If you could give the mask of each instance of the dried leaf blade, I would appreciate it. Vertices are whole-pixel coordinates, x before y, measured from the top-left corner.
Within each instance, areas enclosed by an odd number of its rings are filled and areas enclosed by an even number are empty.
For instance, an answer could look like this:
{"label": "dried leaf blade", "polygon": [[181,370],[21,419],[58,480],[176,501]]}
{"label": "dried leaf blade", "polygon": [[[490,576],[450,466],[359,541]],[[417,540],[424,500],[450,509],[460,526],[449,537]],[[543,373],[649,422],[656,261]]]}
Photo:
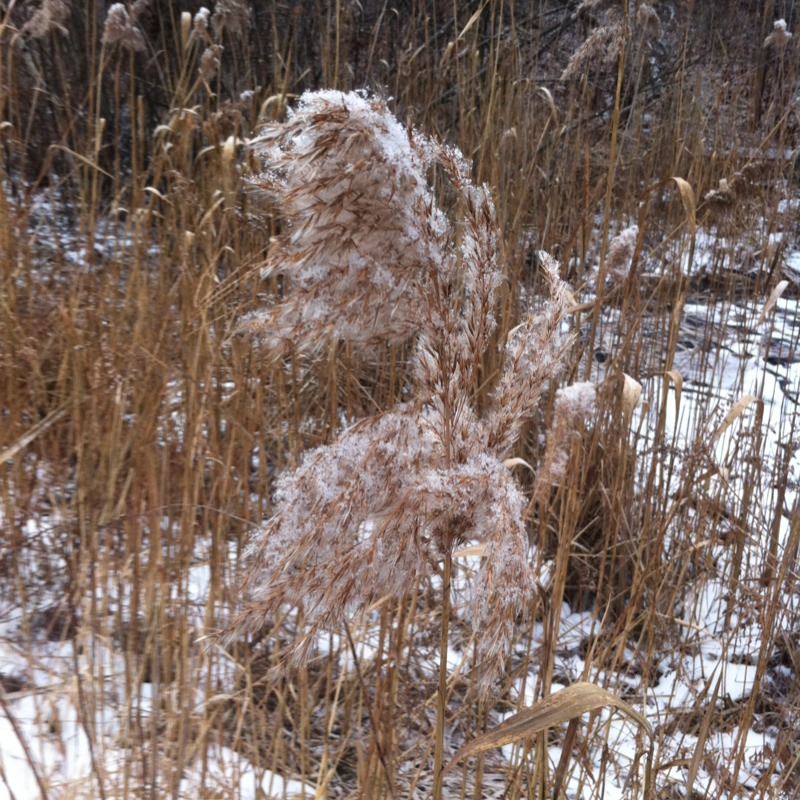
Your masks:
{"label": "dried leaf blade", "polygon": [[676,183],[692,234],[696,232],[696,204],[693,190],[691,186],[685,179],[675,176],[671,179]]}
{"label": "dried leaf blade", "polygon": [[668,371],[665,373],[673,382],[675,389],[675,400],[676,414],[679,413],[684,380],[682,375],[678,370],[674,369]]}
{"label": "dried leaf blade", "polygon": [[718,427],[712,437],[712,443],[716,443],[727,429],[745,410],[749,406],[758,399],[752,395],[744,395],[731,407]]}
{"label": "dried leaf blade", "polygon": [[623,374],[623,379],[622,398],[623,406],[626,416],[629,417],[639,402],[642,394],[642,385],[636,380],[628,374]]}
{"label": "dried leaf blade", "polygon": [[457,752],[444,768],[445,774],[464,758],[532,736],[546,729],[556,726],[587,713],[606,707],[612,707],[622,711],[642,726],[652,741],[653,731],[647,719],[627,703],[601,687],[585,682],[578,682],[519,712],[468,743]]}
{"label": "dried leaf blade", "polygon": [[766,302],[758,321],[759,325],[763,323],[766,319],[771,310],[775,307],[778,299],[782,296],[789,284],[789,280],[781,280],[774,288],[770,294]]}

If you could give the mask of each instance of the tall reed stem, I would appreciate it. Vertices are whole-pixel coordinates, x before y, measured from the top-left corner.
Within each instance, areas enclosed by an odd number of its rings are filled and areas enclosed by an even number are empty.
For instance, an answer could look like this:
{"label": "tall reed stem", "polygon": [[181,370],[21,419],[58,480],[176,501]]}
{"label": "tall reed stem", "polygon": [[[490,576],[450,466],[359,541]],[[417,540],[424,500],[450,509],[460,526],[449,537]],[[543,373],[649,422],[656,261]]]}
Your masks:
{"label": "tall reed stem", "polygon": [[437,706],[436,733],[434,760],[434,771],[435,779],[433,793],[433,800],[441,800],[443,786],[444,740],[445,716],[447,701],[447,662],[450,608],[450,596],[452,561],[452,552],[448,549],[445,555],[443,574],[441,631],[440,646],[439,679]]}

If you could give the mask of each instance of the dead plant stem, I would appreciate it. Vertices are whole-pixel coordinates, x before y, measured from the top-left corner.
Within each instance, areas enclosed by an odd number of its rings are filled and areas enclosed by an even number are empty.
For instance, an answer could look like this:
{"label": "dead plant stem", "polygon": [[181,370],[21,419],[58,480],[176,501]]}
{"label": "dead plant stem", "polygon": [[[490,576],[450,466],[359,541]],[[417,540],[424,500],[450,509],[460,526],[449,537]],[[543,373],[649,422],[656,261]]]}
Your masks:
{"label": "dead plant stem", "polygon": [[452,561],[452,554],[449,549],[445,554],[443,568],[440,653],[436,727],[435,737],[434,772],[435,780],[433,794],[433,800],[442,800],[444,755],[444,739],[445,719],[447,703],[447,661],[449,630],[450,600]]}
{"label": "dead plant stem", "polygon": [[368,700],[369,695],[367,689],[360,666],[360,662],[353,638],[349,626],[345,621],[344,626],[356,673],[358,682],[365,700],[365,706],[373,733],[376,750],[385,775],[387,787],[390,797],[394,800],[395,795],[392,786],[392,781],[387,762],[384,753],[383,747],[380,741],[380,730],[374,717],[372,707]]}

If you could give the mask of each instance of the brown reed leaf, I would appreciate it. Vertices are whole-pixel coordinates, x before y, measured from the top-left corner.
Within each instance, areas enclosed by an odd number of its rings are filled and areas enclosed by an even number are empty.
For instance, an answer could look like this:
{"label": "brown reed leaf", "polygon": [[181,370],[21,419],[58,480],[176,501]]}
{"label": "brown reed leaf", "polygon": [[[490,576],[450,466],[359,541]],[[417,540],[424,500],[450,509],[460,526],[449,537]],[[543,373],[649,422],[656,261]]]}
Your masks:
{"label": "brown reed leaf", "polygon": [[789,281],[783,280],[775,284],[775,288],[770,292],[766,302],[759,315],[757,324],[761,326],[761,323],[766,321],[767,317],[783,294],[789,286]]}
{"label": "brown reed leaf", "polygon": [[712,443],[717,442],[725,431],[744,411],[751,404],[758,401],[757,397],[750,395],[744,395],[736,401],[727,413],[720,424],[715,431],[711,439]]}
{"label": "brown reed leaf", "polygon": [[673,369],[665,373],[672,381],[675,386],[675,400],[676,416],[680,411],[680,406],[684,379],[681,373],[677,370]]}
{"label": "brown reed leaf", "polygon": [[678,188],[681,199],[693,237],[696,231],[696,204],[694,194],[690,184],[685,179],[675,176],[671,179],[674,181]]}
{"label": "brown reed leaf", "polygon": [[578,682],[520,711],[488,731],[472,740],[458,751],[443,769],[447,773],[464,758],[525,739],[587,713],[608,707],[620,710],[640,725],[652,742],[655,733],[646,718],[627,703],[601,687],[584,682]]}
{"label": "brown reed leaf", "polygon": [[758,320],[758,325],[762,324],[766,319],[771,310],[772,310],[789,285],[789,280],[781,280],[773,289],[764,306]]}
{"label": "brown reed leaf", "polygon": [[623,381],[622,398],[623,410],[627,420],[640,401],[642,391],[642,384],[627,374],[623,374]]}

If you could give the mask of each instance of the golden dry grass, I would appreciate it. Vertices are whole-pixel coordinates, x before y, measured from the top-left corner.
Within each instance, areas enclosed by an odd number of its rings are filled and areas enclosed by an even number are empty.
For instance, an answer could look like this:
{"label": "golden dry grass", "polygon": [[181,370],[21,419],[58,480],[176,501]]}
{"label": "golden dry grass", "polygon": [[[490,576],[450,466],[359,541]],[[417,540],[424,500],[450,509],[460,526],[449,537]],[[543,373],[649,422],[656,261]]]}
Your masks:
{"label": "golden dry grass", "polygon": [[[598,391],[596,417],[571,422],[565,479],[541,482],[519,463],[511,469],[529,493],[528,536],[552,571],[508,657],[498,701],[477,700],[471,630],[454,610],[449,639],[468,659],[446,677],[449,755],[518,705],[512,684],[535,671],[537,698],[566,680],[602,682],[636,708],[680,658],[703,650],[696,630],[703,585],[719,578],[727,628],[744,632],[757,621],[764,633],[747,657],[726,639],[719,662],[754,670],[753,691],[734,701],[719,695],[718,675],[697,686],[690,703],[663,715],[656,730],[654,782],[661,797],[681,795],[699,774],[692,796],[719,796],[794,797],[800,788],[797,728],[800,713],[797,586],[798,515],[783,503],[794,487],[791,435],[784,450],[768,450],[763,426],[770,398],[762,396],[721,431],[731,401],[694,403],[692,441],[679,441],[669,416],[681,394],[685,319],[710,308],[699,336],[717,343],[743,296],[764,303],[783,276],[784,255],[797,244],[797,212],[781,202],[795,196],[797,38],[780,44],[772,26],[790,4],[636,3],[639,14],[622,23],[617,3],[528,2],[272,3],[218,2],[206,20],[196,3],[136,1],[104,28],[109,3],[45,2],[0,7],[0,456],[0,709],[9,722],[0,741],[0,798],[13,768],[35,772],[35,792],[47,797],[242,797],[248,793],[231,768],[215,778],[215,747],[242,754],[256,768],[303,780],[322,797],[430,797],[432,778],[441,597],[434,580],[423,578],[401,599],[382,596],[301,667],[276,677],[273,667],[304,621],[288,608],[231,648],[200,638],[226,624],[238,603],[240,553],[271,514],[275,479],[314,447],[334,442],[344,427],[405,400],[413,351],[409,343],[383,347],[369,356],[334,341],[275,361],[254,338],[235,335],[245,317],[285,291],[279,279],[259,276],[281,223],[274,207],[243,189],[262,164],[241,144],[307,89],[368,87],[385,93],[399,118],[473,158],[475,181],[491,186],[502,234],[503,285],[497,311],[500,342],[545,289],[534,253],[553,251],[579,300],[572,373],[550,387],[514,455],[539,470],[562,385],[609,375]],[[562,729],[522,743],[510,761],[490,751],[450,771],[444,784],[447,797],[601,796],[601,782],[629,769],[609,738],[599,774],[592,760],[613,727],[597,714],[571,730],[562,763],[551,765],[546,745],[565,741]],[[655,431],[648,435],[624,402],[624,374],[638,379]],[[51,769],[78,740],[88,743],[87,780]],[[9,760],[34,717],[47,731],[49,751],[29,747],[20,764]],[[483,412],[499,359],[488,353],[473,402]],[[610,26],[615,32],[605,65],[583,57]],[[587,616],[578,642],[569,639],[562,603]],[[748,730],[771,731],[770,746],[755,755],[746,738]],[[614,237],[634,224],[627,273]],[[701,354],[709,384],[719,378],[714,351]],[[586,674],[568,675],[569,656],[578,654]],[[701,241],[708,268],[690,273]],[[765,541],[755,580],[752,541]]]}

